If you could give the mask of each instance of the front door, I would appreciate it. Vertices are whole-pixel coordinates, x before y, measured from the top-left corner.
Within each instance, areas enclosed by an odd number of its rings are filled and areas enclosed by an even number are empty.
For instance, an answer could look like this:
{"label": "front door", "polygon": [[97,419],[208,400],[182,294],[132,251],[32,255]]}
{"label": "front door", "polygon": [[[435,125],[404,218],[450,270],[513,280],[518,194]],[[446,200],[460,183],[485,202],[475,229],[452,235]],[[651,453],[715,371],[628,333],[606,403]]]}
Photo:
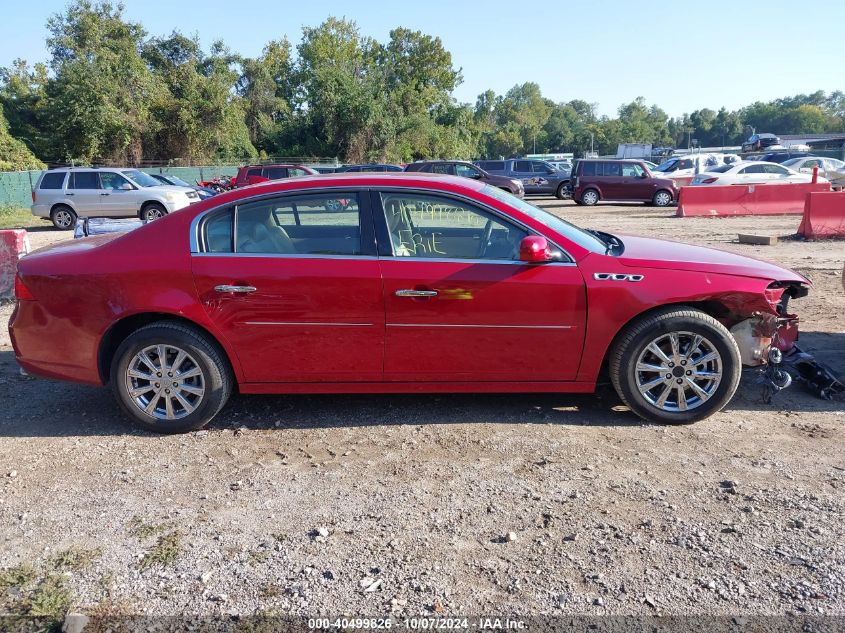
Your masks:
{"label": "front door", "polygon": [[100,172],[102,209],[104,215],[126,217],[137,216],[141,202],[138,189],[119,173],[106,171]]}
{"label": "front door", "polygon": [[513,171],[509,176],[522,181],[524,186],[525,194],[536,194],[541,193],[541,189],[538,178],[535,177],[539,175],[533,172],[532,161],[526,160],[515,160],[513,163]]}
{"label": "front door", "polygon": [[653,179],[646,177],[646,173],[643,167],[636,163],[621,163],[622,175],[622,199],[647,201],[652,199],[655,189]]}
{"label": "front door", "polygon": [[376,255],[368,196],[353,192],[315,192],[297,195],[279,195],[241,204],[212,214],[200,225],[201,244],[191,260],[198,293],[204,308],[237,353],[247,383],[381,381],[383,373],[384,311],[379,265]]}
{"label": "front door", "polygon": [[389,381],[574,381],[582,352],[586,311],[585,284],[578,268],[569,262],[526,265],[517,259],[519,243],[529,231],[487,210],[448,196],[386,191],[374,197],[374,207],[382,206],[382,214],[376,214],[378,227],[387,237],[379,239],[386,314],[385,379]]}

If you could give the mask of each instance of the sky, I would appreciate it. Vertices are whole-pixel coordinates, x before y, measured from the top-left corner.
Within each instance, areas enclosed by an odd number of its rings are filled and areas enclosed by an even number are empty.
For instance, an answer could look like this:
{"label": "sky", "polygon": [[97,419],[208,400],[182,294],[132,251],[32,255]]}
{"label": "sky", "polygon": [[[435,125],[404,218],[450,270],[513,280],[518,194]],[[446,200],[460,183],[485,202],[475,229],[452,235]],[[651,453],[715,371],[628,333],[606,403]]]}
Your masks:
{"label": "sky", "polygon": [[[488,88],[501,95],[514,85],[530,81],[540,84],[543,95],[555,101],[583,100],[598,104],[599,113],[614,116],[619,106],[641,96],[675,117],[704,107],[736,109],[749,103],[820,90],[845,90],[841,33],[845,20],[845,0],[803,3],[792,0],[666,0],[659,2],[548,0],[527,5],[512,1],[378,0],[279,0],[256,3],[228,0],[124,0],[127,18],[142,23],[150,35],[167,35],[176,28],[189,36],[196,33],[205,48],[215,39],[222,38],[232,50],[247,56],[257,56],[267,41],[285,36],[295,45],[300,40],[302,26],[317,26],[329,15],[355,20],[363,35],[387,42],[391,28],[402,26],[440,37],[465,79],[453,94],[458,101],[472,103]],[[49,16],[66,8],[67,0],[37,0],[29,3],[15,3],[15,11],[5,11],[0,29],[0,67],[7,66],[16,58],[46,62],[46,22]]]}

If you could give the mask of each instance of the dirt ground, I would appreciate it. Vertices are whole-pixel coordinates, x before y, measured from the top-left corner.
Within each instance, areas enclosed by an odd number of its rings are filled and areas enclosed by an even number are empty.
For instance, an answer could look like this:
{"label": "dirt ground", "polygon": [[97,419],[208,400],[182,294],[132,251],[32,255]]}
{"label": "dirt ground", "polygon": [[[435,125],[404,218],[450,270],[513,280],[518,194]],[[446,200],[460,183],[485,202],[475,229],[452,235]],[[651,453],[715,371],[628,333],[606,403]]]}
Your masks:
{"label": "dirt ground", "polygon": [[[20,377],[5,330],[12,306],[0,307],[0,586],[0,611],[58,614],[68,609],[93,614],[438,614],[602,614],[845,615],[845,450],[845,401],[821,401],[795,385],[764,405],[754,372],[746,372],[740,391],[725,411],[690,427],[662,427],[639,422],[605,389],[597,396],[535,395],[235,397],[206,431],[165,438],[136,430],[125,422],[107,390]],[[616,233],[636,233],[694,242],[768,259],[806,274],[815,284],[809,296],[790,305],[802,318],[800,345],[845,375],[845,296],[841,283],[845,243],[785,241],[761,248],[737,244],[737,233],[785,236],[795,233],[799,218],[675,219],[674,212],[637,205],[585,208],[545,198],[540,204],[580,225]],[[47,229],[30,233],[33,249],[67,235]]]}

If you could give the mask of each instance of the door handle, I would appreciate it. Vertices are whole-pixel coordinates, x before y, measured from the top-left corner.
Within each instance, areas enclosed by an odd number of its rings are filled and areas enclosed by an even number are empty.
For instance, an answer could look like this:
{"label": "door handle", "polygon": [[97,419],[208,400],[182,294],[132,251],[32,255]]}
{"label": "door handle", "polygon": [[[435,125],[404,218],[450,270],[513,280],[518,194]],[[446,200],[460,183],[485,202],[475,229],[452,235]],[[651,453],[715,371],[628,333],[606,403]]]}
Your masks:
{"label": "door handle", "polygon": [[65,195],[68,196],[73,196],[76,195],[72,192],[66,192]]}
{"label": "door handle", "polygon": [[102,196],[109,196],[110,194],[111,193],[103,192],[99,194]]}
{"label": "door handle", "polygon": [[258,289],[254,286],[244,285],[232,285],[225,284],[219,285],[213,289],[217,292],[224,293],[228,293],[247,294],[255,292]]}
{"label": "door handle", "polygon": [[405,289],[395,290],[395,296],[400,297],[434,297],[438,295],[438,291],[434,290],[421,290]]}

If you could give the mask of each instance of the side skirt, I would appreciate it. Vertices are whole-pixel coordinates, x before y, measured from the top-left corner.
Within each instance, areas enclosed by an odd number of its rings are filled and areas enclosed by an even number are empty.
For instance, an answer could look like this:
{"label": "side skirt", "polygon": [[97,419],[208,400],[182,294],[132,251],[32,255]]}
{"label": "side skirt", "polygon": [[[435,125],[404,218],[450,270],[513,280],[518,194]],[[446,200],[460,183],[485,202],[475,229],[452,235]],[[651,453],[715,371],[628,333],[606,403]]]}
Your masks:
{"label": "side skirt", "polygon": [[596,386],[595,382],[369,382],[323,383],[312,382],[308,383],[243,383],[239,385],[239,392],[245,394],[319,394],[332,393],[355,394],[378,393],[388,394],[413,393],[594,393]]}

